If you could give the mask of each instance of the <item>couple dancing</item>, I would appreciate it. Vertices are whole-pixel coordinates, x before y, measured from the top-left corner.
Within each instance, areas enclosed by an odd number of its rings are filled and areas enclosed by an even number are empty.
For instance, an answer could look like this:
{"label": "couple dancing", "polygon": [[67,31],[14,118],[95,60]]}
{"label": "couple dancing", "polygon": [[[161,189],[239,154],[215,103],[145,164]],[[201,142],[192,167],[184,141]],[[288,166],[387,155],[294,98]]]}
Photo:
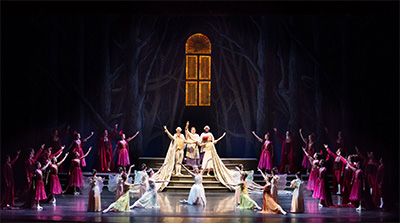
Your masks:
{"label": "couple dancing", "polygon": [[[222,162],[215,148],[215,144],[223,138],[227,134],[225,133],[215,141],[213,136],[209,131],[210,128],[206,125],[205,132],[200,135],[196,134],[196,130],[193,126],[190,133],[188,130],[189,126],[189,122],[187,122],[185,130],[186,138],[182,133],[182,129],[179,127],[176,128],[176,132],[173,136],[164,125],[165,132],[171,140],[164,162],[165,167],[162,170],[156,177],[156,181],[166,181],[161,183],[157,183],[157,189],[161,191],[166,187],[171,177],[173,172],[175,172],[175,176],[182,176],[181,170],[185,145],[190,154],[187,159],[194,170],[199,166],[201,158],[202,160],[202,173],[206,168],[208,176],[211,168],[212,168],[214,173],[215,178],[228,188],[232,190],[232,186],[230,185],[233,181],[230,171]],[[197,155],[197,151],[199,151],[199,156],[200,160],[196,160]],[[200,147],[200,150],[197,148]]]}

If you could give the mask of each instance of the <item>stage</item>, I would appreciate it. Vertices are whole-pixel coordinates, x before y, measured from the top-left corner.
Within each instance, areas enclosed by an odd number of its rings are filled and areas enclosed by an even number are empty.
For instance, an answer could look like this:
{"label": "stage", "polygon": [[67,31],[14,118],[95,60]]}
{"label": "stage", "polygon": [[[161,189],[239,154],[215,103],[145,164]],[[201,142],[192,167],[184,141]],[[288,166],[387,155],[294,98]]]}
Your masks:
{"label": "stage", "polygon": [[[88,196],[84,195],[75,196],[70,194],[62,195],[57,195],[57,205],[46,204],[42,204],[43,210],[39,211],[34,209],[28,210],[1,210],[1,222],[46,222],[50,221],[67,222],[177,222],[276,222],[360,222],[399,222],[399,216],[398,212],[367,211],[356,212],[355,208],[346,207],[338,208],[318,208],[318,200],[311,198],[309,193],[305,193],[305,204],[306,212],[301,214],[296,214],[288,213],[285,217],[284,215],[262,214],[256,211],[246,210],[239,210],[233,206],[234,193],[206,193],[207,201],[207,207],[184,205],[180,204],[179,200],[187,198],[188,193],[164,192],[159,192],[159,200],[161,208],[158,210],[134,209],[130,212],[110,212],[105,214],[98,212],[94,213],[86,212]],[[113,200],[115,195],[105,189],[102,193],[102,209],[105,209]],[[280,193],[280,203],[285,211],[290,211],[291,196]],[[262,197],[261,193],[251,193],[250,196],[262,207]],[[336,205],[338,201],[338,196],[334,195],[332,199]],[[131,204],[138,198],[135,195],[131,200]]]}

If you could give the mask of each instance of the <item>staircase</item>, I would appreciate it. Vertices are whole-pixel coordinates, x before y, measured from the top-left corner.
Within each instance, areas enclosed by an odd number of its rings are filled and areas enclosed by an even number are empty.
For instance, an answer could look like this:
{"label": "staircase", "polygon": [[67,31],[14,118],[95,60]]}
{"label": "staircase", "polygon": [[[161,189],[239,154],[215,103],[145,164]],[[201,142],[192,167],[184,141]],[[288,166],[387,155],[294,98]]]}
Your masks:
{"label": "staircase", "polygon": [[[188,174],[186,170],[182,168],[182,174],[185,176],[172,176],[168,185],[163,191],[172,192],[189,192],[191,187],[194,183],[193,177]],[[206,193],[210,193],[229,192],[230,190],[226,187],[214,177],[214,174],[211,169],[210,174],[212,176],[207,176],[206,173],[203,176],[203,185]],[[244,165],[245,169],[255,169],[258,163],[256,158],[221,158],[222,161],[228,169],[235,170],[235,166],[238,166],[240,163]],[[164,161],[164,158],[144,157],[139,157],[139,163],[145,163],[150,168],[152,168],[156,172],[160,168]]]}

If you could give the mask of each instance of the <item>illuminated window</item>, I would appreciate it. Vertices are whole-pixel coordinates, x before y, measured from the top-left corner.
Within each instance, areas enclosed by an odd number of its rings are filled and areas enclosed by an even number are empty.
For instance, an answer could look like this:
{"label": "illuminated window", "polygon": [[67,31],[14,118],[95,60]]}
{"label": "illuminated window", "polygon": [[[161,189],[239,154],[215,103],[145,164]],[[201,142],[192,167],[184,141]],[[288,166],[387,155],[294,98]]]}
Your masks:
{"label": "illuminated window", "polygon": [[211,43],[209,39],[203,34],[198,33],[189,37],[186,43],[186,106],[210,106],[211,102]]}

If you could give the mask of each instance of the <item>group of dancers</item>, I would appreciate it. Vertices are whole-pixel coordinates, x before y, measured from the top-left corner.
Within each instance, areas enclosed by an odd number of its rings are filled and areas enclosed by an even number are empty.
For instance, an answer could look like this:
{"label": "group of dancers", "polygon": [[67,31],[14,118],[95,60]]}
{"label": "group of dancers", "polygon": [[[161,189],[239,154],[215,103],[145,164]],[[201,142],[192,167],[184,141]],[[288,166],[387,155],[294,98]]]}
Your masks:
{"label": "group of dancers", "polygon": [[[123,132],[119,131],[120,139],[113,153],[111,141],[118,128],[117,124],[110,135],[106,129],[99,141],[98,145],[99,167],[101,172],[110,172],[114,167],[113,157],[118,150],[117,163],[118,173],[108,185],[110,191],[116,191],[115,202],[102,212],[115,211],[127,211],[135,207],[152,208],[159,208],[157,192],[166,187],[172,175],[182,176],[182,167],[192,176],[195,182],[190,191],[188,198],[181,203],[206,205],[206,198],[201,178],[207,169],[207,176],[212,168],[215,177],[224,185],[230,189],[236,190],[235,201],[238,208],[251,209],[259,209],[265,213],[287,214],[279,204],[279,198],[277,192],[277,183],[279,179],[279,173],[290,173],[293,169],[293,158],[294,142],[289,131],[286,132],[286,137],[282,137],[274,127],[275,134],[283,141],[280,168],[273,167],[272,159],[274,155],[269,133],[265,134],[264,139],[260,138],[253,130],[252,134],[263,144],[258,168],[266,182],[264,188],[254,183],[253,188],[257,188],[263,191],[263,207],[258,206],[256,202],[250,198],[247,189],[247,172],[243,170],[243,166],[238,169],[240,177],[239,181],[235,180],[232,171],[227,169],[219,157],[215,146],[226,134],[215,140],[209,126],[205,126],[203,134],[197,135],[195,126],[189,129],[189,121],[185,127],[185,135],[180,127],[176,127],[176,132],[173,136],[164,125],[164,131],[171,140],[163,165],[156,173],[143,163],[141,171],[136,171],[135,182],[129,182],[132,166],[129,159],[129,142],[138,135],[139,131],[131,137],[127,138]],[[379,165],[371,151],[366,158],[356,147],[357,154],[349,155],[345,158],[341,156],[344,148],[342,133],[338,132],[338,137],[334,139],[336,153],[331,152],[326,144],[325,147],[328,155],[322,159],[322,153],[315,153],[314,135],[310,133],[308,140],[304,139],[301,128],[299,134],[306,145],[303,149],[304,155],[302,166],[310,171],[307,189],[313,191],[313,198],[320,199],[320,206],[333,206],[325,164],[330,157],[334,158],[333,167],[333,192],[342,195],[342,205],[358,206],[357,210],[361,210],[361,204],[369,209],[378,206],[383,208],[387,202],[388,198],[384,192],[387,185],[386,177],[382,158]],[[88,180],[84,179],[82,170],[86,165],[85,158],[92,151],[91,146],[85,154],[83,150],[83,144],[93,136],[93,132],[83,140],[78,132],[74,132],[75,139],[67,149],[61,143],[61,139],[69,130],[68,126],[61,134],[54,130],[50,145],[45,149],[44,143],[36,153],[33,148],[29,148],[29,156],[25,162],[26,184],[20,197],[27,199],[23,207],[35,207],[39,210],[44,209],[38,204],[46,200],[56,206],[55,194],[65,193],[72,186],[74,195],[80,195],[76,188],[89,188],[88,211],[101,211],[100,195],[102,190],[104,179],[97,176],[97,171],[93,169],[93,174]],[[8,155],[3,168],[4,177],[6,184],[0,207],[11,209],[15,208],[14,195],[14,180],[12,166],[19,156],[20,150],[13,159]],[[289,184],[294,188],[291,212],[298,213],[304,212],[303,185],[300,172],[296,172],[296,179]],[[58,175],[59,170],[69,155],[72,148],[72,157],[68,174],[69,178],[66,189],[62,191]],[[139,199],[131,206],[129,202],[129,192],[139,192]],[[64,151],[63,159],[57,161]]]}

